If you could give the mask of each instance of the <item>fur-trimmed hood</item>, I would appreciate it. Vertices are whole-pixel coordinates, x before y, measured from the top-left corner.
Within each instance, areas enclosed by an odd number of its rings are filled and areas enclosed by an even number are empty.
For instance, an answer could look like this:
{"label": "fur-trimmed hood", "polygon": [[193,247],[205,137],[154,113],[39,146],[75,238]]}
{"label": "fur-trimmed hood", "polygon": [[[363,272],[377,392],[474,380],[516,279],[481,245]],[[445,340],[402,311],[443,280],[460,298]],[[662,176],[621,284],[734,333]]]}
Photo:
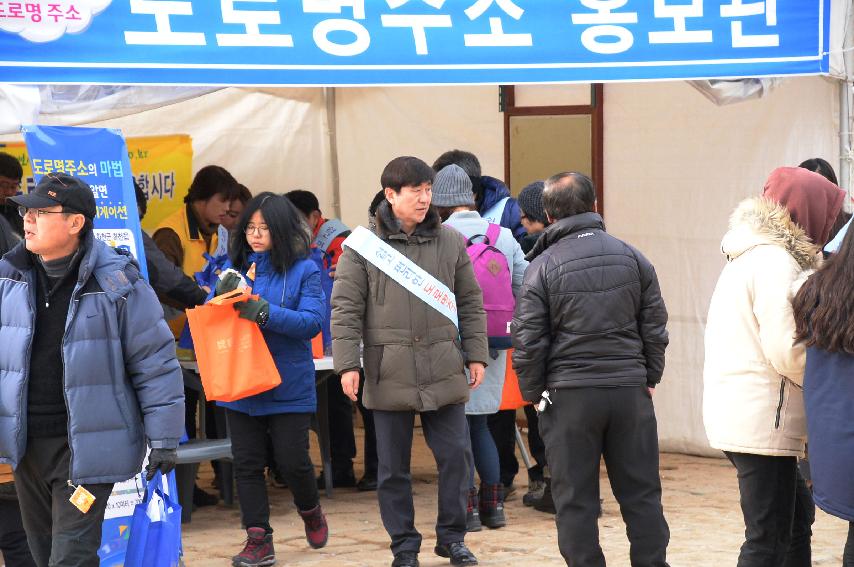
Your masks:
{"label": "fur-trimmed hood", "polygon": [[[408,239],[409,237],[402,231],[400,221],[395,217],[389,202],[385,200],[378,206],[376,213],[376,234],[381,238],[385,240],[394,239]],[[412,235],[420,240],[424,240],[435,238],[441,229],[442,223],[438,212],[435,207],[431,206],[425,218],[416,228]]]}
{"label": "fur-trimmed hood", "polygon": [[784,248],[796,261],[802,269],[813,269],[819,260],[818,247],[814,245],[803,229],[793,221],[785,207],[765,197],[751,197],[741,202],[730,217],[730,229],[721,242],[721,249],[730,262],[756,246],[771,244]]}

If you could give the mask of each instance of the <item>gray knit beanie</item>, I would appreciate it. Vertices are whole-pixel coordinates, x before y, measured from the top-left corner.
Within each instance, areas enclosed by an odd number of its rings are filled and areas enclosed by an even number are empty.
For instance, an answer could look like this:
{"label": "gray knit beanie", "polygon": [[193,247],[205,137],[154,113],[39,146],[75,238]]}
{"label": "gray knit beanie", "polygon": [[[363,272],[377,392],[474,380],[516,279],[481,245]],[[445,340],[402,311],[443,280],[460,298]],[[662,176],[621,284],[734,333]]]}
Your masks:
{"label": "gray knit beanie", "polygon": [[475,201],[470,178],[460,166],[452,164],[445,167],[437,173],[433,182],[432,193],[432,204],[438,207],[451,207],[474,206]]}
{"label": "gray knit beanie", "polygon": [[538,221],[544,224],[548,224],[546,214],[544,210],[543,201],[544,182],[540,181],[536,181],[523,188],[517,198],[517,202],[523,214],[533,221]]}

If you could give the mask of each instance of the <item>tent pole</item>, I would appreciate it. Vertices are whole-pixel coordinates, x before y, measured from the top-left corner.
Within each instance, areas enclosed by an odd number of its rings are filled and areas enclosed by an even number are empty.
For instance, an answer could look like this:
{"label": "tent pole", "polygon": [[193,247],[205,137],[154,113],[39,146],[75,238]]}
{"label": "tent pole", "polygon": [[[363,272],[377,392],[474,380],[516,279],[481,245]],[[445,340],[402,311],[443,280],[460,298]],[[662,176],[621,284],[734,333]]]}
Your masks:
{"label": "tent pole", "polygon": [[323,87],[323,96],[325,103],[327,138],[329,148],[331,176],[332,202],[332,207],[335,218],[341,218],[340,182],[339,165],[339,158],[337,148],[336,100],[336,93],[334,87]]}
{"label": "tent pole", "polygon": [[854,77],[854,33],[854,14],[851,9],[851,4],[847,3],[846,14],[845,36],[843,42],[844,77],[840,84],[840,174],[839,179],[840,185],[848,194],[845,205],[845,210],[851,213],[854,208],[852,201],[854,197],[851,181],[852,166],[854,166],[854,137],[852,133],[852,109],[854,90],[852,90]]}

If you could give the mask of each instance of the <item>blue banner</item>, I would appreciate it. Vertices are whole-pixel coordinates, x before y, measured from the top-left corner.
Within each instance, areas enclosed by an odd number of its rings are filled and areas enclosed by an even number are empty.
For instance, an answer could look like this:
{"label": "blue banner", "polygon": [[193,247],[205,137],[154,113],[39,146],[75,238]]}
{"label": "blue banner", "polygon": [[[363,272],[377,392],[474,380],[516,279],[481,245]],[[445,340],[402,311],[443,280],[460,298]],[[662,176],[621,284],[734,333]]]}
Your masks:
{"label": "blue banner", "polygon": [[538,82],[583,82],[818,74],[828,73],[830,0],[125,0],[35,0],[0,4],[0,81],[15,83],[269,85],[491,84]]}
{"label": "blue banner", "polygon": [[95,197],[97,215],[94,221],[94,236],[112,246],[128,251],[138,260],[143,276],[147,278],[147,272],[138,211],[126,143],[120,131],[111,129],[69,127],[25,126],[23,130],[35,184],[45,175],[52,173],[65,173],[80,178],[90,186]]}

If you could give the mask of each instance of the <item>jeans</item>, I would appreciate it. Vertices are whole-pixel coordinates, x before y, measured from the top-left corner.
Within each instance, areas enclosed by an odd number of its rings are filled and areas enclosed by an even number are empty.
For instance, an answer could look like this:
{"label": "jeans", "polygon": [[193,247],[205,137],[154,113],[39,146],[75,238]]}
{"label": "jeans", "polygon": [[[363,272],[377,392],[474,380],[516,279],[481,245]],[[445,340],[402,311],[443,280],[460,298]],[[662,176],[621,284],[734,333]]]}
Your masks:
{"label": "jeans", "polygon": [[741,504],[745,525],[745,541],[742,545],[737,567],[807,567],[811,565],[811,526],[814,520],[815,508],[811,495],[798,471],[798,463],[796,457],[768,456],[742,453],[724,452],[737,470]]}
{"label": "jeans", "polygon": [[[414,524],[415,513],[412,492],[410,467],[415,411],[389,411],[373,410],[379,460],[377,496],[383,525],[392,539],[391,550],[395,555],[403,551],[419,552],[422,539]],[[425,439],[435,458],[439,477],[438,512],[436,525],[437,541],[440,545],[463,541],[466,533],[466,514],[469,474],[472,460],[463,404],[455,404],[419,414]]]}
{"label": "jeans", "polygon": [[568,565],[575,567],[605,567],[605,559],[599,542],[598,519],[600,508],[600,461],[604,459],[613,493],[618,501],[630,543],[630,562],[633,567],[667,567],[666,551],[669,540],[669,529],[662,510],[657,427],[652,400],[646,387],[632,387],[596,388],[592,387],[558,389],[551,392],[552,404],[540,416],[540,428],[545,444],[551,475],[551,489],[557,512],[556,518],[559,548]]}
{"label": "jeans", "polygon": [[59,437],[29,438],[25,455],[14,474],[24,527],[35,564],[41,567],[99,567],[100,561],[97,553],[101,543],[102,525],[108,500],[114,484],[88,484],[84,486],[96,499],[88,512],[84,514],[68,501],[75,489],[67,485],[70,466],[70,450],[65,436]]}
{"label": "jeans", "polygon": [[35,567],[28,545],[27,539],[22,522],[19,504],[16,499],[4,500],[0,499],[0,553],[5,561],[6,567]]}
{"label": "jeans", "polygon": [[271,534],[273,530],[269,523],[270,510],[264,471],[267,461],[267,434],[272,441],[274,458],[279,471],[291,490],[296,507],[301,511],[311,510],[319,504],[319,498],[313,465],[309,453],[309,435],[311,413],[288,413],[263,416],[253,416],[229,409],[226,414],[231,434],[234,470],[243,523],[246,528],[261,527]]}
{"label": "jeans", "polygon": [[470,480],[470,486],[475,487],[475,468],[482,483],[493,485],[500,483],[500,473],[498,453],[493,439],[488,427],[488,415],[467,415],[474,465],[471,469]]}

